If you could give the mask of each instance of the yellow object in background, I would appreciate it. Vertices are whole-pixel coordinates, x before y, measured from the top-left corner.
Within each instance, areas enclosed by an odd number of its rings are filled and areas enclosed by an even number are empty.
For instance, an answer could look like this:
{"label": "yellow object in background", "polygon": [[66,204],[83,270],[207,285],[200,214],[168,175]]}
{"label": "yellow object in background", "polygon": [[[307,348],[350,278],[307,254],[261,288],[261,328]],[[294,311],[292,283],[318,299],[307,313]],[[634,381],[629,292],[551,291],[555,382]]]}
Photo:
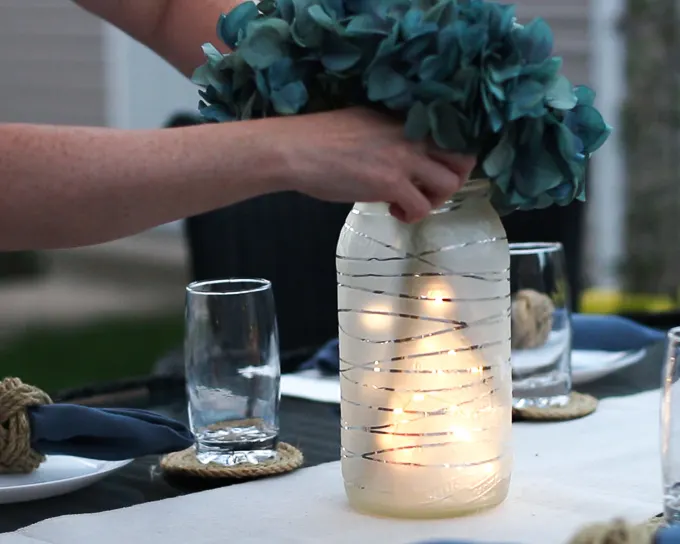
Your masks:
{"label": "yellow object in background", "polygon": [[646,312],[653,313],[669,311],[678,307],[677,303],[671,296],[636,293],[626,293],[608,290],[591,289],[584,291],[580,301],[580,310],[582,313],[601,314],[614,314],[630,312]]}

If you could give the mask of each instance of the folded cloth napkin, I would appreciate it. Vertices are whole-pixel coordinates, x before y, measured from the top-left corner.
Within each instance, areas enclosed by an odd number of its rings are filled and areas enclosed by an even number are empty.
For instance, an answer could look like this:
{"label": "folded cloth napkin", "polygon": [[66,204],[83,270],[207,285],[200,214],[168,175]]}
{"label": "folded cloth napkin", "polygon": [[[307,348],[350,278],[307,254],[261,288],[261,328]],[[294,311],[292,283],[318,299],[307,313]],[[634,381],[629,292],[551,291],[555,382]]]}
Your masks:
{"label": "folded cloth napkin", "polygon": [[113,461],[131,459],[147,455],[168,453],[185,449],[193,445],[194,437],[188,428],[181,423],[151,412],[134,409],[119,409],[97,408],[66,404],[48,404],[26,408],[31,430],[31,447],[37,452],[44,455],[70,455],[92,459]]}
{"label": "folded cloth napkin", "polygon": [[680,544],[680,525],[673,525],[673,526],[662,528],[657,532],[655,537],[654,544]]}
{"label": "folded cloth napkin", "polygon": [[645,326],[626,318],[612,315],[572,314],[573,349],[586,350],[617,351],[627,351],[641,349],[655,343],[663,341],[666,336],[665,332]]}
{"label": "folded cloth napkin", "polygon": [[[572,328],[573,336],[572,343],[573,349],[582,350],[621,351],[638,350],[665,339],[665,332],[647,327],[626,318],[610,315],[572,314]],[[326,344],[313,356],[301,366],[302,370],[315,369],[328,374],[338,373],[339,367],[339,360],[338,339],[333,339]]]}

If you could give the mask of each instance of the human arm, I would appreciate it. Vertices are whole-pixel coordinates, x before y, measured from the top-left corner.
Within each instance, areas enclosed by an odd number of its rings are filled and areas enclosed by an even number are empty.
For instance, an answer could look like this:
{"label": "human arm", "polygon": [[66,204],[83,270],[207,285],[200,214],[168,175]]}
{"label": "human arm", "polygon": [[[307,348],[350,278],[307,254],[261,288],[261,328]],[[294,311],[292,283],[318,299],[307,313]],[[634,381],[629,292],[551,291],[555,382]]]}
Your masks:
{"label": "human arm", "polygon": [[320,114],[183,128],[141,131],[24,125],[0,125],[0,250],[49,249],[95,244],[119,238],[174,220],[220,208],[251,197],[276,191],[295,190],[330,201],[392,202],[395,215],[406,221],[417,221],[461,187],[474,165],[474,160],[430,151],[426,146],[404,141],[400,124],[363,110],[347,110]]}
{"label": "human arm", "polygon": [[74,0],[78,5],[108,21],[153,50],[187,76],[191,76],[194,70],[204,62],[201,46],[208,41],[225,52],[227,48],[219,43],[216,33],[217,22],[221,14],[230,11],[243,0]]}
{"label": "human arm", "polygon": [[48,249],[96,244],[133,234],[161,224],[220,207],[257,195],[286,188],[274,165],[280,161],[275,144],[258,146],[259,160],[254,159],[251,141],[255,137],[263,138],[256,124],[197,127],[144,131],[126,131],[98,128],[0,124],[0,181],[2,188],[0,203],[0,250]]}

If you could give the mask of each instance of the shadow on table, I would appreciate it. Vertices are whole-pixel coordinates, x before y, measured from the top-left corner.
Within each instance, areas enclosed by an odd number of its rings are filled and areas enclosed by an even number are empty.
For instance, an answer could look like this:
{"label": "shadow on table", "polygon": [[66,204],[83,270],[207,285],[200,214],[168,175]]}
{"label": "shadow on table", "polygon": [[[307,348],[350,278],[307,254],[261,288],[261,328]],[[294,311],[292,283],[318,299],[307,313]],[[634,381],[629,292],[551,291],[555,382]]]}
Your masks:
{"label": "shadow on table", "polygon": [[647,349],[647,354],[640,362],[620,370],[591,383],[579,385],[574,387],[577,391],[590,394],[600,399],[624,396],[660,389],[665,352],[665,347],[663,343],[654,345]]}

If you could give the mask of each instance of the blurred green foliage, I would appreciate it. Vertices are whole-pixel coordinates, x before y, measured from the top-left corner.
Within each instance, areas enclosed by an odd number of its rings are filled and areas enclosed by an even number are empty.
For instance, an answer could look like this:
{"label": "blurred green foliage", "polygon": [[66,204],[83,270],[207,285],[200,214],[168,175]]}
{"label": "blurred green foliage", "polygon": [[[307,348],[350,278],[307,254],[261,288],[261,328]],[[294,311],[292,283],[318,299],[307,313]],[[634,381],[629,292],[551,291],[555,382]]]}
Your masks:
{"label": "blurred green foliage", "polygon": [[149,374],[157,360],[182,343],[183,331],[183,315],[174,315],[155,318],[121,318],[104,320],[84,326],[30,329],[0,346],[0,376],[17,376],[25,382],[43,389],[50,393],[68,388],[133,377],[139,377]]}

